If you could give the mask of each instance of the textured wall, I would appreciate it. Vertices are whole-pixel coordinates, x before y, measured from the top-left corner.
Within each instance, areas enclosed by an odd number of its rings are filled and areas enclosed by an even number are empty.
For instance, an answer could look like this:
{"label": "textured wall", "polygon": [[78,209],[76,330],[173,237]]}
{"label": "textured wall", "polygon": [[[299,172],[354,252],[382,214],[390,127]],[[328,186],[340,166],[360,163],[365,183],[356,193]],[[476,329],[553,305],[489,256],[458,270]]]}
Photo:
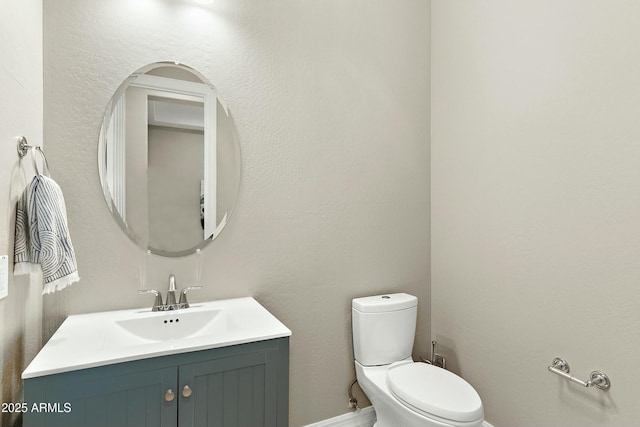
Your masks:
{"label": "textured wall", "polygon": [[[0,105],[0,186],[0,255],[9,255],[9,272],[12,268],[15,215],[15,202],[34,173],[30,158],[25,158],[20,168],[16,148],[16,136],[24,135],[30,144],[42,145],[42,3],[38,0],[9,0],[2,2],[2,12],[0,16]],[[22,398],[21,373],[40,348],[42,331],[41,297],[42,281],[41,275],[14,277],[9,273],[9,296],[0,302],[0,402],[20,402]],[[18,415],[4,412],[0,414],[0,426],[17,426]]]}
{"label": "textured wall", "polygon": [[[485,404],[488,421],[497,427],[518,426],[576,427],[640,425],[638,406],[640,305],[640,108],[639,3],[631,1],[566,0],[458,2],[434,0],[432,8],[432,335],[447,347],[452,366],[477,388]],[[608,393],[574,386],[546,371],[554,356],[566,357],[575,376],[584,380],[597,368],[609,374],[613,385]]]}
{"label": "textured wall", "polygon": [[[180,1],[58,0],[44,3],[44,132],[53,173],[65,192],[73,240],[77,253],[82,282],[45,300],[45,336],[49,337],[67,314],[150,305],[151,299],[136,294],[145,257],[114,223],[102,199],[97,170],[97,139],[104,109],[113,91],[128,74],[149,62],[177,59],[198,69],[216,85],[235,117],[241,144],[243,169],[237,206],[223,234],[203,251],[203,290],[192,297],[203,300],[253,295],[291,329],[291,426],[299,426],[347,412],[346,388],[354,375],[351,358],[350,305],[351,297],[404,290],[420,297],[417,353],[427,353],[429,337],[429,13],[426,0],[375,2],[363,0],[218,0],[207,10]],[[147,286],[165,289],[168,274],[175,273],[180,287],[196,279],[196,258],[166,259],[153,256],[149,263]]]}

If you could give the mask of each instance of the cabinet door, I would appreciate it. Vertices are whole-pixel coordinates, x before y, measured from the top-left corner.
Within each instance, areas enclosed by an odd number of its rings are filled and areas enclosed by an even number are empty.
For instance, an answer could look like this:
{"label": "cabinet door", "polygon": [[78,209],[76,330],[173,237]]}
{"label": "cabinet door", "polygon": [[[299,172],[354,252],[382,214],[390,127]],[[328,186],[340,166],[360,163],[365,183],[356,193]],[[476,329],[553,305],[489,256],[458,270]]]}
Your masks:
{"label": "cabinet door", "polygon": [[[107,372],[96,375],[91,372],[84,374],[80,371],[72,373],[45,377],[47,383],[25,385],[25,390],[35,390],[28,397],[25,392],[25,399],[31,405],[40,403],[59,404],[64,410],[64,403],[70,403],[69,412],[30,411],[24,415],[24,423],[25,427],[152,427],[175,427],[177,423],[178,394],[177,389],[177,367],[173,367],[119,375],[117,372]],[[165,400],[165,392],[170,389],[174,392],[174,397],[172,401]]]}
{"label": "cabinet door", "polygon": [[179,386],[180,396],[179,427],[278,427],[277,413],[278,393],[278,349],[268,349],[268,350],[184,365],[179,368]]}

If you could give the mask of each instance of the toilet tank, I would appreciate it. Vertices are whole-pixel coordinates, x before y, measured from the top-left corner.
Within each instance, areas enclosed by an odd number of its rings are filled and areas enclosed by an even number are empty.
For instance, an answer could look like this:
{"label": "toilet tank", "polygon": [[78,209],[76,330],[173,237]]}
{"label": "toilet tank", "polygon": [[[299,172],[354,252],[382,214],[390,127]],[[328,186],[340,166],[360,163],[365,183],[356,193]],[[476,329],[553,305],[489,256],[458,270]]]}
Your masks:
{"label": "toilet tank", "polygon": [[417,312],[417,300],[415,296],[403,293],[397,293],[352,299],[352,332],[354,356],[355,360],[365,366],[385,365],[411,357],[415,335]]}

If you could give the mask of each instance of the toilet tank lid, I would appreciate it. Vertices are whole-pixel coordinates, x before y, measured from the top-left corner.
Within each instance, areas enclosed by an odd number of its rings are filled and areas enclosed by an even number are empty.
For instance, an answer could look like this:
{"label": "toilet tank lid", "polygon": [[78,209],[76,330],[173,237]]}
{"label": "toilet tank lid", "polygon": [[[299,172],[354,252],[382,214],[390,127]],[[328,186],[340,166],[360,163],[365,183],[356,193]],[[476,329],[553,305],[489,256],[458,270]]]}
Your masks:
{"label": "toilet tank lid", "polygon": [[417,297],[404,293],[396,293],[392,294],[386,294],[352,299],[352,308],[364,313],[373,313],[397,311],[417,306]]}

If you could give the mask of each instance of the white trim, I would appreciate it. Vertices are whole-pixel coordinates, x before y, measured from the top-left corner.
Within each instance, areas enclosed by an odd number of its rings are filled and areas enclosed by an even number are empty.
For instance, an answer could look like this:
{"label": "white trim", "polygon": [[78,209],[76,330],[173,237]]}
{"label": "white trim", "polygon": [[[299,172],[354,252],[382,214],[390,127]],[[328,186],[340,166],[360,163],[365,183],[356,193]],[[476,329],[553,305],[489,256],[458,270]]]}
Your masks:
{"label": "white trim", "polygon": [[372,406],[370,406],[363,409],[318,422],[305,427],[372,427],[376,420],[375,412]]}
{"label": "white trim", "polygon": [[192,82],[146,74],[143,74],[136,77],[130,86],[138,87],[149,90],[152,95],[192,101],[201,101],[208,92],[213,90],[211,87],[203,83]]}
{"label": "white trim", "polygon": [[483,427],[494,427],[491,424],[486,421],[483,421]]}

